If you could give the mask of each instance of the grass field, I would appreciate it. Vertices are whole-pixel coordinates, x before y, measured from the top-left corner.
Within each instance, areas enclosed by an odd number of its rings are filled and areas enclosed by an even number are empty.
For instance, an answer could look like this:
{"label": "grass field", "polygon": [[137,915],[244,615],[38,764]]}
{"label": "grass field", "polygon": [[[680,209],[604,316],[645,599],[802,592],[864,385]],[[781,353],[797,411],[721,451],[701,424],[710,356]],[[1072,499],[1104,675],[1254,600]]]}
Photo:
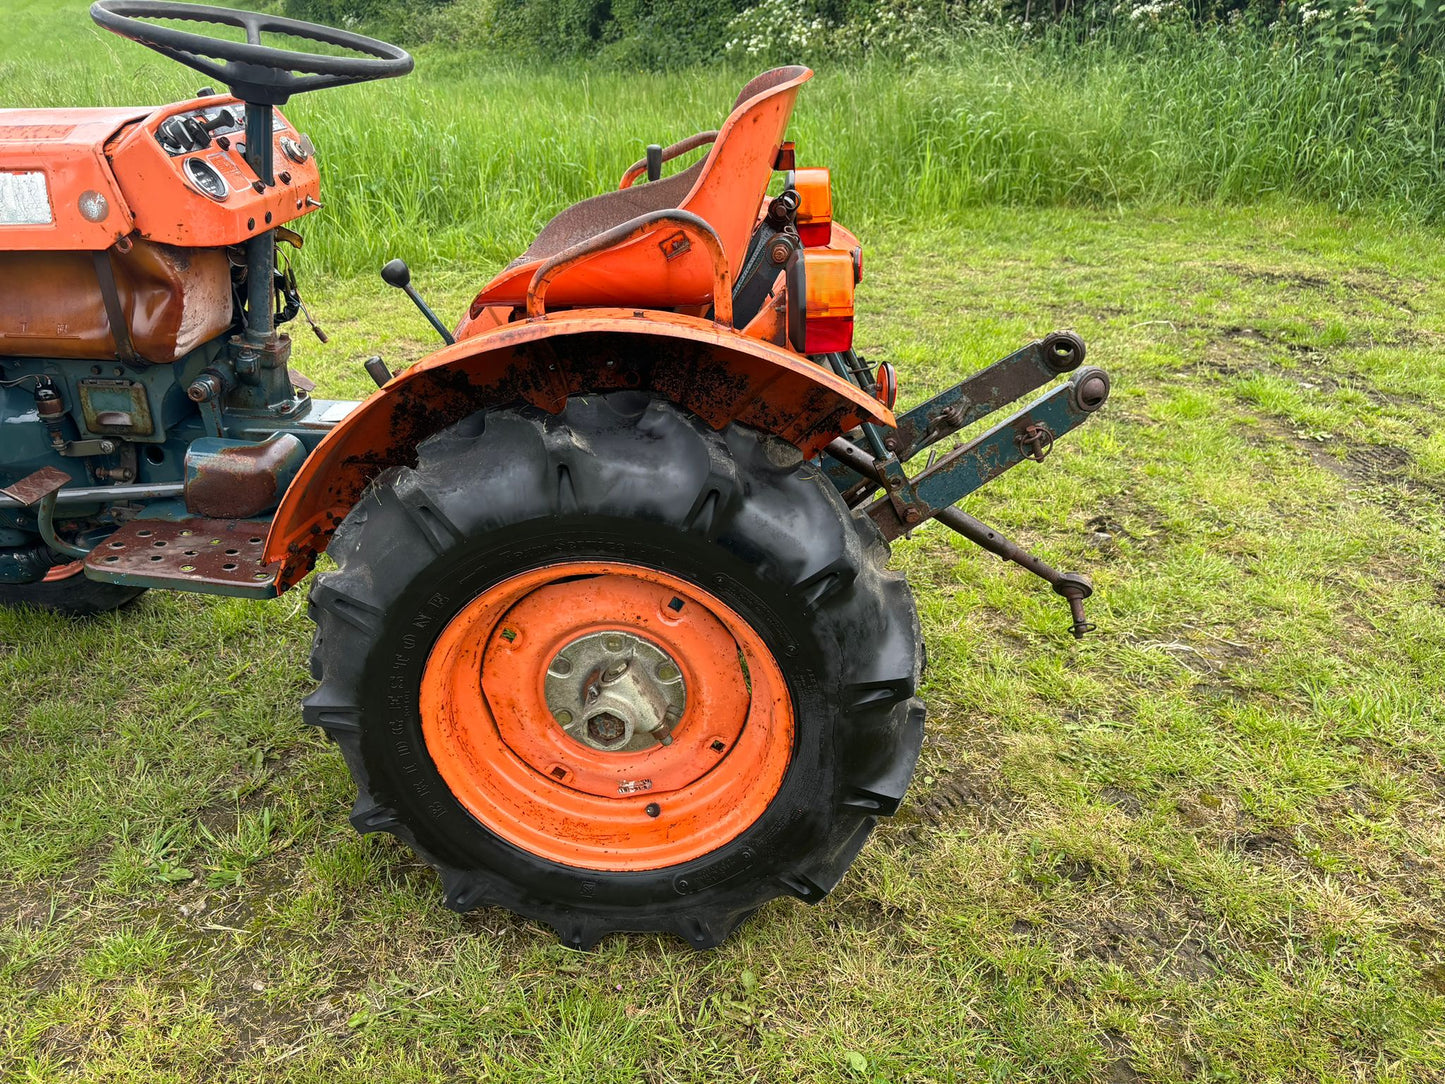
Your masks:
{"label": "grass field", "polygon": [[[1116,381],[1110,405],[1048,459],[1004,476],[965,507],[1097,582],[1091,638],[1072,642],[1061,603],[1040,584],[931,526],[894,549],[917,590],[930,652],[930,733],[911,798],[822,905],[772,904],[712,954],[660,939],[613,937],[590,956],[562,950],[551,933],[494,910],[459,918],[441,907],[435,877],[388,837],[356,838],[345,822],[352,790],[338,755],[299,721],[310,630],[301,590],[269,604],[152,593],[127,612],[84,623],[0,611],[0,1081],[930,1081],[1445,1081],[1445,449],[1445,234],[1369,213],[1348,217],[1308,202],[1189,206],[1152,199],[1128,209],[979,207],[949,227],[881,218],[870,231],[859,335],[865,354],[897,363],[909,401],[1055,327],[1075,327]],[[405,300],[338,260],[307,294],[332,343],[298,337],[297,364],[331,397],[366,393],[360,359],[381,351],[395,367],[432,349],[430,333]],[[442,312],[457,313],[548,199],[540,179],[521,226],[496,209],[474,260],[416,260],[416,279]],[[559,135],[553,148],[611,177],[633,157],[629,138],[596,145]],[[4,67],[4,105],[68,92],[29,84]],[[679,98],[721,108],[732,94],[701,80]],[[13,4],[19,29],[56,26],[41,6]],[[82,81],[68,100],[99,104]],[[418,182],[449,183],[431,164]],[[96,47],[82,31],[66,49]]]}

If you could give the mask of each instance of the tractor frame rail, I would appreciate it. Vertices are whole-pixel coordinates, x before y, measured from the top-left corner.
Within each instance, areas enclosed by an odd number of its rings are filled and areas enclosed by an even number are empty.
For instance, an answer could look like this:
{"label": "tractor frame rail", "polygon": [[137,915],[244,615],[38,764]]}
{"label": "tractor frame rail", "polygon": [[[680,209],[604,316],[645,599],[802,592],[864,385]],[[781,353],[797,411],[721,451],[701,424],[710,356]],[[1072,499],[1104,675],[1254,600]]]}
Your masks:
{"label": "tractor frame rail", "polygon": [[[1078,639],[1095,627],[1083,615],[1083,601],[1093,592],[1088,578],[1078,573],[1060,572],[989,525],[953,506],[989,481],[1025,460],[1044,461],[1057,439],[1079,426],[1105,404],[1111,387],[1108,375],[1097,367],[1081,367],[1085,354],[1084,342],[1071,332],[1055,332],[1022,348],[899,416],[896,431],[866,424],[858,432],[861,442],[840,436],[826,447],[822,466],[851,508],[861,508],[890,542],[934,518],[982,548],[1039,576],[1070,604],[1072,634]],[[923,469],[911,475],[904,467],[908,460],[1067,372],[1071,378],[938,460],[932,453]],[[859,359],[840,358],[839,372],[866,372]]]}

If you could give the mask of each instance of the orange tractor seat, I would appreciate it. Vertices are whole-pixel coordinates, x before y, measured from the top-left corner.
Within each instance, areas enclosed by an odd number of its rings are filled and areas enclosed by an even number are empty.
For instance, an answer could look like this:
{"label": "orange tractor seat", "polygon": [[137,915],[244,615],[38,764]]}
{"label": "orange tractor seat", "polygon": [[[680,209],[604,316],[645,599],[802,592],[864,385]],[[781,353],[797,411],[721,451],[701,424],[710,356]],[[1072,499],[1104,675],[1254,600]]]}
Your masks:
{"label": "orange tractor seat", "polygon": [[[632,186],[638,167],[628,171],[619,189],[584,200],[565,209],[549,221],[526,251],[486,286],[471,304],[471,321],[486,308],[523,305],[534,273],[544,261],[647,212],[677,209],[699,217],[716,232],[732,276],[738,272],[761,208],[800,85],[812,77],[812,71],[800,65],[772,69],[749,82],[739,95],[731,113],[715,136],[706,132],[667,149],[664,159],[709,142],[713,143],[704,160],[663,180]],[[549,283],[545,300],[549,307],[604,306],[660,308],[706,307],[712,299],[715,274],[709,252],[673,225],[661,224],[630,241],[610,247],[566,268]],[[463,336],[482,329],[464,323],[458,334]]]}

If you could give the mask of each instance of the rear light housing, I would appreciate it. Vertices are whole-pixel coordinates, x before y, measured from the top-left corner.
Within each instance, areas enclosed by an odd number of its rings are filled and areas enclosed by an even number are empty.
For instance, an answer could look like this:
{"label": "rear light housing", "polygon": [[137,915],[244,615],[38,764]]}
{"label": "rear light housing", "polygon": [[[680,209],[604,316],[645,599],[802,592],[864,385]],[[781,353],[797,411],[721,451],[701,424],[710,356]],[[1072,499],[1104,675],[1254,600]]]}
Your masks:
{"label": "rear light housing", "polygon": [[792,185],[800,198],[795,220],[799,237],[804,247],[821,247],[830,244],[832,229],[832,210],[830,174],[827,168],[815,167],[795,170],[792,177]]}
{"label": "rear light housing", "polygon": [[846,352],[851,349],[854,320],[854,262],[850,253],[831,249],[810,249],[803,252],[789,270],[789,339],[796,350],[809,355]]}

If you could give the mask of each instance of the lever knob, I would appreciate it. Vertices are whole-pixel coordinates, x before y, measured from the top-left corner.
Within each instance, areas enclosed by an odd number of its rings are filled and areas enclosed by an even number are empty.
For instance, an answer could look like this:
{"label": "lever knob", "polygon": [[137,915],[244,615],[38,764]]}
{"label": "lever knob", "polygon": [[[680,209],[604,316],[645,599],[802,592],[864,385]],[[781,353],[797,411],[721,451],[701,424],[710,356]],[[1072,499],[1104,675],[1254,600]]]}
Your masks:
{"label": "lever knob", "polygon": [[405,261],[398,258],[387,262],[382,268],[380,274],[385,283],[399,289],[405,289],[410,283],[410,273],[409,268]]}
{"label": "lever knob", "polygon": [[383,387],[391,380],[393,376],[383,359],[379,356],[372,356],[365,361],[363,367],[379,388]]}

